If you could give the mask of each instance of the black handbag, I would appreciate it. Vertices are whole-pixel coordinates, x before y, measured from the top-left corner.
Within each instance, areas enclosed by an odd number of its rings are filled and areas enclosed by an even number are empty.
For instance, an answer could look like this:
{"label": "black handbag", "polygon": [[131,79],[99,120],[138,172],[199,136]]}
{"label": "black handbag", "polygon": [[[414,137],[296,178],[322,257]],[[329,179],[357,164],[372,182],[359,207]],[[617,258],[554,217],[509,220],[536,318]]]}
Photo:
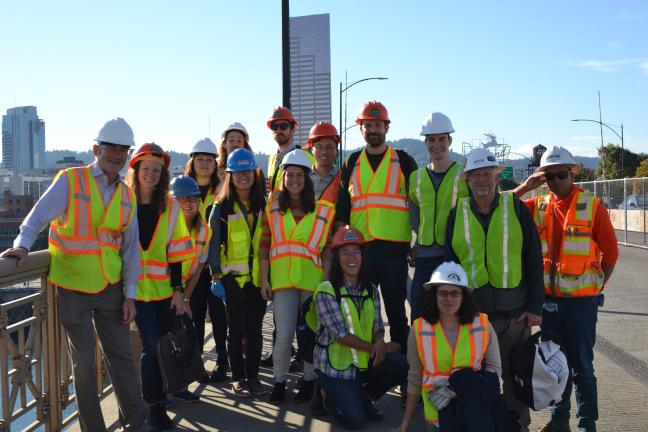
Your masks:
{"label": "black handbag", "polygon": [[199,346],[196,339],[196,332],[193,321],[185,314],[180,316],[176,316],[172,330],[159,338],[156,348],[156,352],[165,393],[175,393],[181,391],[189,384],[200,379],[204,375],[205,371]]}

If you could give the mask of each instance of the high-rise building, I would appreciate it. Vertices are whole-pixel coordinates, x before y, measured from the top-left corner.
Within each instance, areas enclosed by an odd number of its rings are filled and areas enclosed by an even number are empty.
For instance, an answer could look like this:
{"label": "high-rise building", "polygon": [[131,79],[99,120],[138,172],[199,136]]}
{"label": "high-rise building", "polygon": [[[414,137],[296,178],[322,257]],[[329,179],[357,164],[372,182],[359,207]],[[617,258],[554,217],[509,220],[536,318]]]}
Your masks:
{"label": "high-rise building", "polygon": [[291,89],[291,108],[300,126],[296,131],[294,139],[297,144],[302,145],[306,143],[309,131],[315,122],[320,120],[330,122],[332,114],[331,99],[330,27],[329,14],[290,17],[290,45],[291,77],[290,81]]}
{"label": "high-rise building", "polygon": [[2,167],[9,170],[15,175],[19,175],[28,170],[45,167],[45,122],[38,118],[36,106],[25,106],[8,109],[2,120]]}

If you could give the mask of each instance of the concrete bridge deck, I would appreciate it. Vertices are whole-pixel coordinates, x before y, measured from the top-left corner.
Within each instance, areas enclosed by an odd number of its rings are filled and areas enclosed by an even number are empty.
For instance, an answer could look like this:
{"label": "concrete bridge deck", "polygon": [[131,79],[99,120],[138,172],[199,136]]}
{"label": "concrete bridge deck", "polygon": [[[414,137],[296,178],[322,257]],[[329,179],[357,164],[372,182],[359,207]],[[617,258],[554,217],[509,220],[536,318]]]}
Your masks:
{"label": "concrete bridge deck", "polygon": [[[648,431],[648,271],[648,251],[629,247],[620,247],[620,258],[611,281],[606,289],[606,302],[599,314],[595,363],[599,386],[599,431]],[[343,430],[328,418],[312,418],[307,405],[297,405],[291,402],[278,407],[268,402],[267,396],[259,399],[238,399],[233,395],[229,382],[218,385],[192,385],[191,390],[198,391],[201,397],[201,403],[190,405],[178,402],[171,413],[178,431],[268,431],[301,430],[323,432]],[[380,406],[385,412],[385,419],[380,423],[369,422],[363,430],[385,431],[399,423],[403,412],[396,394],[391,392],[381,401]],[[110,430],[118,430],[116,423],[117,411],[112,395],[104,401],[104,414],[108,424],[113,423]],[[542,426],[548,420],[548,410],[532,413],[532,431]],[[270,347],[272,318],[269,313],[266,317],[266,349]],[[422,408],[416,414],[417,419],[409,430],[415,431],[423,430]],[[262,379],[271,390],[272,370],[262,369]],[[211,371],[215,359],[210,351],[205,354],[207,361],[206,367]],[[211,338],[205,349],[213,349]],[[77,425],[73,425],[67,430],[79,430]],[[573,417],[572,430],[577,430]],[[289,384],[289,389],[295,384],[293,379]]]}

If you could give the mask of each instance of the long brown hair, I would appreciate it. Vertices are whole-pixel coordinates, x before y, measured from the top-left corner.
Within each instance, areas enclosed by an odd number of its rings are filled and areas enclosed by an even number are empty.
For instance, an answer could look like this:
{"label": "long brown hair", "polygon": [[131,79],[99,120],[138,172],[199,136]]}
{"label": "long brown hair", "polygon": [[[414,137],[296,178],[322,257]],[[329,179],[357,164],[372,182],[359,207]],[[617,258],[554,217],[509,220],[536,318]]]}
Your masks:
{"label": "long brown hair", "polygon": [[[293,165],[299,167],[304,171],[305,177],[305,183],[304,188],[301,193],[300,204],[304,213],[309,213],[315,210],[315,200],[314,185],[310,175],[310,170],[303,166],[299,165]],[[278,202],[281,213],[286,213],[290,206],[290,198],[288,190],[284,186],[286,170],[284,168],[278,198]]]}
{"label": "long brown hair", "polygon": [[244,137],[244,148],[251,152],[253,152],[249,144],[249,141],[241,131],[236,129],[232,129],[227,132],[221,140],[219,145],[217,163],[217,169],[225,170],[227,161],[228,155],[225,144],[228,136],[232,132],[237,132],[241,133]]}
{"label": "long brown hair", "polygon": [[[169,193],[170,174],[168,168],[162,166],[161,174],[159,183],[154,189],[151,203],[157,215],[161,215],[166,209]],[[127,185],[132,188],[136,195],[138,202],[141,201],[140,192],[140,186],[138,178],[139,169],[141,165],[141,161],[137,161],[134,166],[135,167],[129,169],[125,180]]]}
{"label": "long brown hair", "polygon": [[[217,199],[221,206],[221,215],[226,216],[224,215],[234,214],[234,203],[239,199],[237,193],[236,189],[233,183],[233,173],[227,172],[221,189],[218,195]],[[249,210],[251,214],[256,214],[264,209],[266,203],[265,198],[265,185],[261,178],[259,169],[254,169],[254,181],[250,191]]]}
{"label": "long brown hair", "polygon": [[[200,155],[205,155],[214,156],[209,153],[195,153],[194,156],[190,157],[185,166],[184,174],[191,177],[197,181],[197,178],[194,166],[194,157]],[[218,166],[215,166],[214,171],[211,176],[209,184],[215,191],[220,182],[218,175]]]}

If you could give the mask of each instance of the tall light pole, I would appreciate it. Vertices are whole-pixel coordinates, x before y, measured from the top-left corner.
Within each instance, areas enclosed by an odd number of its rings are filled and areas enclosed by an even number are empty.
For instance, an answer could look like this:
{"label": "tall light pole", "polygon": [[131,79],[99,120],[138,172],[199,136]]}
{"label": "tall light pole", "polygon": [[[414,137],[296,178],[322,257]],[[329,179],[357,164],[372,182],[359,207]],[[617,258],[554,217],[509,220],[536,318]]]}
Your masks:
{"label": "tall light pole", "polygon": [[342,144],[342,136],[344,129],[342,118],[342,95],[348,90],[355,85],[365,81],[374,80],[387,80],[387,77],[370,77],[357,80],[343,87],[343,83],[341,81],[339,84],[339,128],[341,140],[340,146],[339,159],[339,166],[341,170],[343,161],[343,145],[346,145],[346,141]]}
{"label": "tall light pole", "polygon": [[599,124],[601,128],[604,126],[611,131],[620,139],[621,143],[621,178],[625,178],[624,165],[624,128],[623,124],[620,125],[620,129],[621,133],[620,134],[612,127],[617,125],[611,125],[603,122],[599,120],[583,119],[574,119],[570,121],[577,122],[591,122]]}

